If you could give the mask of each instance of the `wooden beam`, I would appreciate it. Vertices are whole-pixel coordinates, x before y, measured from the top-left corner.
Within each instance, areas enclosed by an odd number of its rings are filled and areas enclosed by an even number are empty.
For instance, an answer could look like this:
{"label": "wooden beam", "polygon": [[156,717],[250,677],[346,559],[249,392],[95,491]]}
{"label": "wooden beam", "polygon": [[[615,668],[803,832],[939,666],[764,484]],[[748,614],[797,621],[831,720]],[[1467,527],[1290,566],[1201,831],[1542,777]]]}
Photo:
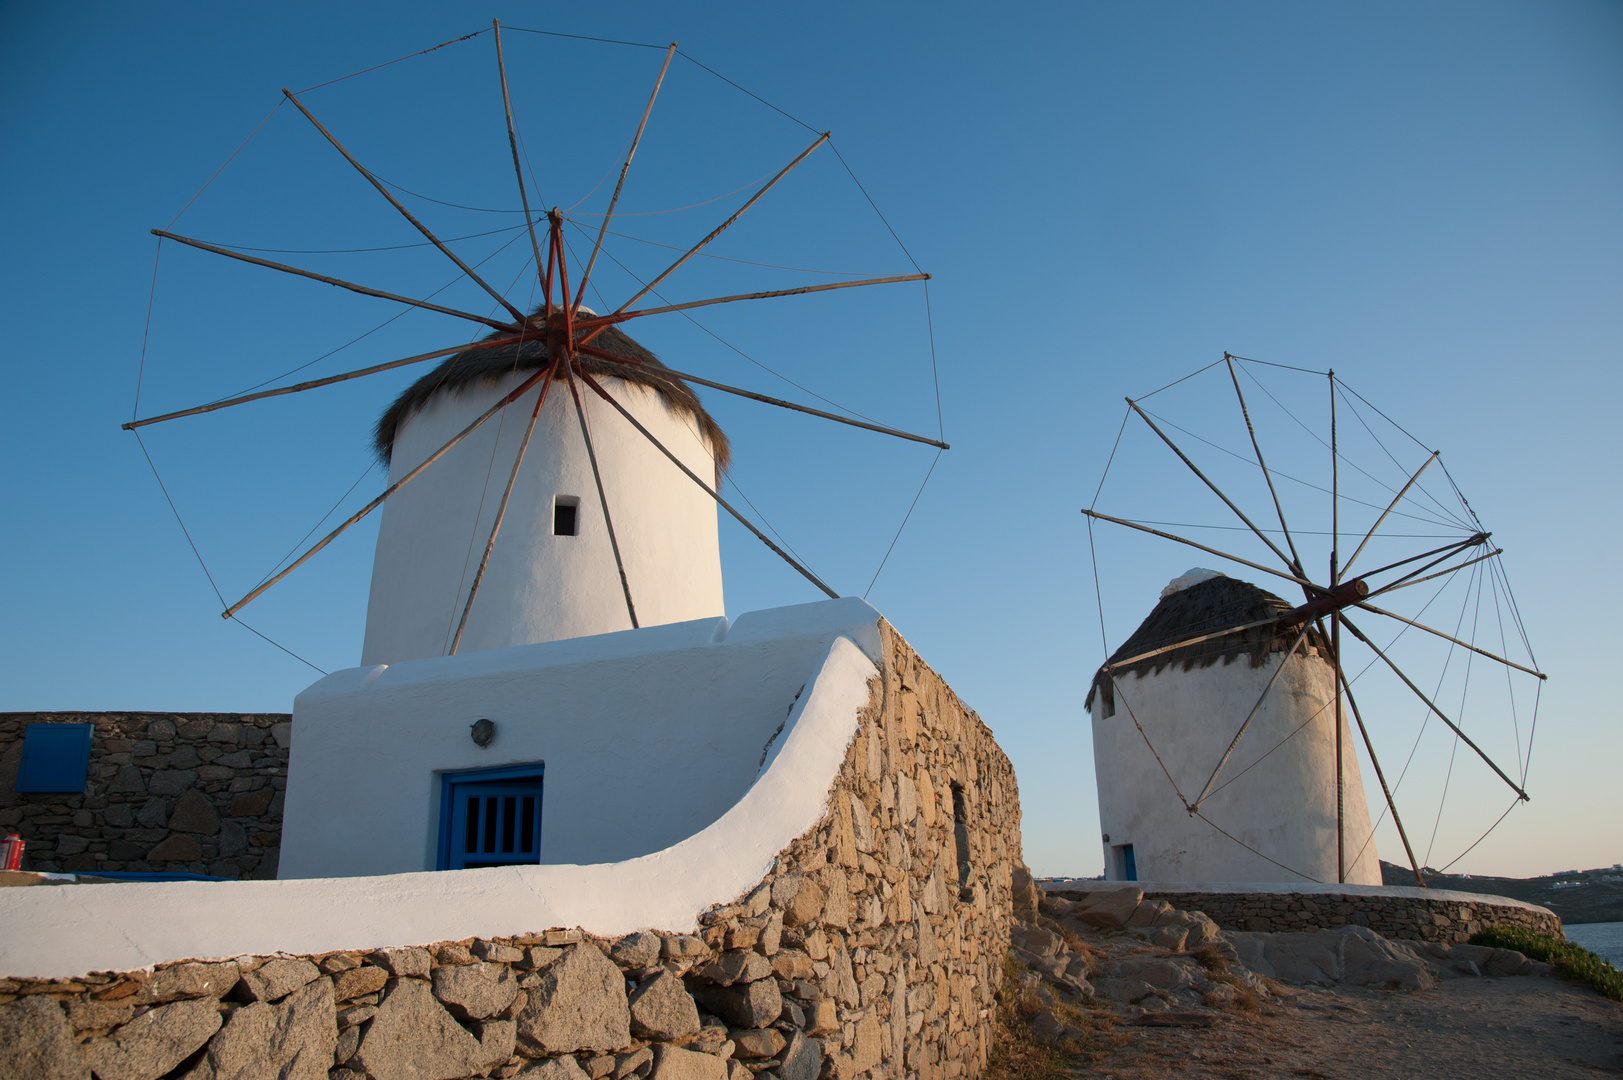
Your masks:
{"label": "wooden beam", "polygon": [[640,625],[636,613],[622,556],[618,545],[594,447],[590,436],[579,393],[575,385],[572,368],[566,368],[571,396],[573,400],[579,425],[588,454],[599,499],[618,574],[632,627],[637,629]]}
{"label": "wooden beam", "polygon": [[1377,530],[1420,477],[1429,465],[1437,459],[1439,452],[1433,452],[1398,493],[1373,525],[1342,569],[1343,573],[1349,570]]}
{"label": "wooden beam", "polygon": [[512,158],[519,189],[525,222],[532,245],[538,279],[544,275],[544,267],[527,195],[527,189],[521,165],[506,73],[499,20],[493,19],[494,38],[506,124]]}
{"label": "wooden beam", "polygon": [[577,321],[577,327],[593,330],[591,334],[582,339],[582,344],[588,343],[607,327],[638,317],[681,311],[737,301],[780,297],[891,283],[930,280],[931,274],[919,273],[797,287],[788,289],[763,291],[687,302],[653,308],[614,313],[607,316],[592,316]]}
{"label": "wooden beam", "polygon": [[[687,373],[665,368],[663,372],[680,379],[746,398],[830,420],[847,425],[933,446],[943,450],[951,448],[947,443],[900,430],[853,419],[742,389]],[[632,367],[638,363],[634,358],[626,357],[591,346],[577,346],[577,351],[595,358]]]}
{"label": "wooden beam", "polygon": [[1189,806],[1191,814],[1197,812],[1205,799],[1211,793],[1211,789],[1222,769],[1229,759],[1288,662],[1305,637],[1311,624],[1304,623],[1292,645],[1283,655],[1281,661],[1218,762],[1201,792]]}
{"label": "wooden beam", "polygon": [[620,172],[619,177],[590,256],[582,275],[573,304],[575,311],[579,309],[589,280],[619,199],[628,172],[668,69],[677,49],[677,42],[672,41],[669,46],[658,78],[646,106]]}
{"label": "wooden beam", "polygon": [[501,347],[521,341],[521,337],[485,340],[441,349],[320,379],[312,380],[290,386],[257,392],[200,406],[125,423],[121,426],[125,431],[182,417],[210,412],[257,400],[300,392],[389,370],[473,349]]}
{"label": "wooden beam", "polygon": [[516,333],[520,331],[525,318],[520,315],[517,323],[505,322],[416,299],[375,289],[280,263],[252,256],[159,229],[151,229],[153,235],[234,259],[318,281],[361,294],[390,300],[483,324],[498,329]]}
{"label": "wooden beam", "polygon": [[222,613],[222,617],[229,619],[238,611],[283,579],[325,547],[345,531],[368,515],[401,488],[419,475],[472,432],[546,376],[548,372],[543,368],[492,406],[424,461],[309,549],[285,569],[268,580]]}
{"label": "wooden beam", "polygon": [[820,579],[771,540],[691,470],[611,395],[589,374],[581,372],[582,380],[617,411],[686,475],[768,547],[793,567],[803,576],[833,600],[840,596]]}
{"label": "wooden beam", "polygon": [[1288,528],[1280,500],[1274,485],[1271,474],[1265,463],[1244,396],[1238,381],[1231,354],[1225,351],[1224,356],[1254,451],[1268,487],[1292,558],[1291,567],[1298,575],[1305,576],[1305,571]]}
{"label": "wooden beam", "polygon": [[1092,518],[1121,525],[1183,544],[1281,578],[1292,581],[1305,588],[1326,595],[1329,590],[1302,577],[1253,562],[1194,541],[1129,521],[1084,508],[1081,513]]}
{"label": "wooden beam", "polygon": [[1143,409],[1131,398],[1126,398],[1127,403],[1196,476],[1260,539],[1274,552],[1287,567],[1296,569],[1294,561],[1281,550],[1209,479],[1153,421]]}
{"label": "wooden beam", "polygon": [[1531,800],[1526,792],[1503,772],[1496,763],[1445,714],[1433,703],[1431,699],[1402,672],[1393,661],[1349,620],[1343,617],[1342,621],[1349,631],[1368,647],[1427,705],[1429,710],[1437,716],[1505,782],[1516,792],[1522,801]]}
{"label": "wooden beam", "polygon": [[[805,150],[765,184],[735,213],[691,248],[632,297],[615,310],[616,315],[624,312],[644,296],[653,290],[687,261],[734,223],[775,185],[814,151],[831,137],[831,132],[824,132]],[[600,328],[587,337],[587,343],[600,332]]]}
{"label": "wooden beam", "polygon": [[521,441],[488,538],[465,604],[448,651],[449,656],[456,654],[498,535],[503,523],[512,492],[535,427],[555,377],[558,362],[555,357],[548,369],[548,379],[544,382]]}
{"label": "wooden beam", "polygon": [[1466,649],[1515,669],[1534,676],[1541,680],[1548,680],[1548,675],[1531,667],[1527,667],[1416,621],[1375,606],[1366,602],[1358,602],[1353,606],[1390,618],[1441,638]]}
{"label": "wooden beam", "polygon": [[470,279],[510,312],[517,322],[523,323],[527,316],[480,277],[475,270],[454,253],[414,216],[365,168],[343,146],[313,115],[291,91],[283,87],[283,93],[363,177],[403,216],[428,240],[459,267]]}
{"label": "wooden beam", "polygon": [[1400,818],[1391,789],[1388,785],[1372,744],[1371,738],[1363,721],[1350,686],[1342,669],[1338,664],[1337,676],[1356,721],[1393,819],[1420,887],[1426,888],[1426,882]]}

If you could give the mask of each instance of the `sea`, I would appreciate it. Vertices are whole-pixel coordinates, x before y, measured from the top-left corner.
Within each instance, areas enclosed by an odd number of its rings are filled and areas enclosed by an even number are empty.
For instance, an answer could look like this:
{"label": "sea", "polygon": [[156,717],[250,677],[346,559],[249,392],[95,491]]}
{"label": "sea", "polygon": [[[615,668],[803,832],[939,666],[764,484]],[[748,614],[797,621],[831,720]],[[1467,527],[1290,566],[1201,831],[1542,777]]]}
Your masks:
{"label": "sea", "polygon": [[1616,967],[1623,969],[1623,922],[1600,922],[1592,923],[1565,924],[1563,928],[1567,939],[1607,960]]}

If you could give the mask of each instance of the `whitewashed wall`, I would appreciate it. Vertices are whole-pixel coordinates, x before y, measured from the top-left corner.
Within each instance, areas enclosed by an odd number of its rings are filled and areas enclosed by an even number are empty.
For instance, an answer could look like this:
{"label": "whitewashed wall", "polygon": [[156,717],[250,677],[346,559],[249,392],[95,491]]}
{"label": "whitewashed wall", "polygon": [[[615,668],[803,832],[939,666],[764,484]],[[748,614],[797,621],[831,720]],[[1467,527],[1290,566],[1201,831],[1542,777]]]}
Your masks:
{"label": "whitewashed wall", "polygon": [[[766,755],[783,744],[780,730],[806,692],[836,637],[846,636],[877,660],[879,614],[860,599],[843,599],[744,614],[730,628],[723,618],[498,650],[336,671],[296,698],[279,876],[294,878],[393,874],[434,869],[438,838],[440,771],[540,762],[545,766],[541,858],[543,864],[611,864],[666,849],[718,820],[750,789]],[[485,749],[472,742],[468,727],[482,717],[496,722],[496,739]]]}
{"label": "whitewashed wall", "polygon": [[[1185,672],[1176,665],[1142,678],[1132,672],[1116,680],[1114,716],[1104,717],[1105,694],[1094,695],[1092,721],[1100,814],[1107,878],[1121,876],[1116,846],[1132,843],[1139,880],[1158,882],[1337,882],[1334,712],[1331,669],[1322,659],[1292,656],[1216,783],[1240,778],[1207,799],[1201,811],[1213,824],[1188,814],[1133,721],[1135,717],[1185,797],[1194,800],[1282,658],[1275,652],[1262,667],[1252,667],[1247,657]],[[1345,833],[1349,883],[1380,885],[1381,877],[1352,734],[1344,714]],[[1263,854],[1258,856],[1218,830],[1214,824]]]}
{"label": "whitewashed wall", "polygon": [[[0,972],[9,976],[62,977],[93,970],[132,970],[179,958],[228,958],[242,955],[307,954],[527,933],[546,927],[577,927],[606,938],[649,927],[681,933],[696,931],[699,914],[714,905],[733,901],[764,879],[782,848],[817,825],[829,808],[829,796],[867,705],[880,649],[876,616],[826,640],[808,670],[809,685],[779,739],[781,746],[762,774],[718,819],[667,848],[622,861],[294,880],[109,884],[0,889]],[[858,601],[841,601],[847,614],[873,613]],[[617,789],[599,785],[599,802],[611,801]]]}
{"label": "whitewashed wall", "polygon": [[[540,416],[458,652],[464,653],[622,630],[631,626],[584,444],[566,384],[554,385]],[[362,662],[367,665],[443,655],[447,652],[540,387],[495,416],[391,498],[384,506],[374,561]],[[582,397],[638,619],[643,627],[721,615],[724,610],[715,503],[604,401],[583,386]],[[415,467],[533,372],[521,372],[498,381],[436,396],[395,434],[390,482]],[[698,476],[713,481],[714,458],[692,419],[673,412],[655,391],[614,379],[599,379],[603,386]],[[579,499],[578,536],[553,536],[554,501],[560,495]]]}

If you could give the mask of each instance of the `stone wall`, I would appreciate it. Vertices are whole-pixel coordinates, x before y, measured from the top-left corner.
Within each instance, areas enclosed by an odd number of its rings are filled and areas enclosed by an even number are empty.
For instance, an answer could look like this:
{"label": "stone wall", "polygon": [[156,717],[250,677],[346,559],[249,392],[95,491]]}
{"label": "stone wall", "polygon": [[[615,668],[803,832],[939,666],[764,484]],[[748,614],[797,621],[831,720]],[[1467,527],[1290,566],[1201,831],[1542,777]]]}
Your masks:
{"label": "stone wall", "polygon": [[[1167,902],[1175,908],[1206,913],[1223,930],[1269,933],[1311,931],[1347,925],[1364,926],[1388,938],[1449,944],[1468,942],[1471,936],[1489,927],[1518,926],[1563,937],[1560,919],[1548,910],[1509,902],[1497,903],[1489,896],[1429,898],[1400,895],[1393,889],[1389,895],[1363,893],[1215,892],[1203,891],[1181,892],[1146,888],[1144,898]],[[1049,889],[1049,894],[1074,900],[1084,898],[1088,893]]]}
{"label": "stone wall", "polygon": [[87,1067],[126,1080],[234,1075],[250,1061],[270,1074],[338,1080],[526,1075],[545,1080],[651,1077],[655,1080],[862,1080],[975,1077],[985,1065],[1012,917],[1011,873],[1021,859],[1018,796],[1013,769],[985,726],[887,624],[881,624],[885,660],[819,823],[781,851],[769,875],[744,896],[704,912],[696,935],[645,930],[609,942],[571,929],[398,948],[166,964],[151,972],[102,973],[60,980],[0,980],[0,1075],[85,1078]]}
{"label": "stone wall", "polygon": [[[225,878],[275,878],[291,728],[287,714],[86,713],[0,713],[0,832],[17,832],[26,842],[23,869],[94,874],[101,870],[187,872]],[[83,794],[17,793],[15,787],[26,726],[38,723],[93,723],[95,727]]]}

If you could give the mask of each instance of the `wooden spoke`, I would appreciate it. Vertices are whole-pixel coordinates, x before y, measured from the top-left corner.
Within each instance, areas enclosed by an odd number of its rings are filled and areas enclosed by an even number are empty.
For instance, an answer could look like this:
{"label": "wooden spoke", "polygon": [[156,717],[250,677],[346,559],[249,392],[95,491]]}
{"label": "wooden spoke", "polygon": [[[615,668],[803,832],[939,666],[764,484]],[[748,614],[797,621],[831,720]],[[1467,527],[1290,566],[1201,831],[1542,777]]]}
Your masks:
{"label": "wooden spoke", "polygon": [[1244,396],[1238,381],[1231,354],[1225,351],[1224,356],[1239,403],[1254,452],[1270,492],[1282,530],[1291,554],[1291,567],[1298,575],[1305,576],[1305,572],[1287,525],[1280,500],[1269,470],[1265,463]]}
{"label": "wooden spoke", "polygon": [[[1332,686],[1335,696],[1333,722],[1335,726],[1336,800],[1336,820],[1338,871],[1338,883],[1345,883],[1346,877],[1345,842],[1345,774],[1344,761],[1342,699],[1339,677]],[[1339,673],[1342,665],[1339,651],[1341,619],[1339,609],[1331,612],[1331,653],[1333,668]],[[1318,623],[1322,633],[1322,618]]]}
{"label": "wooden spoke", "polygon": [[1282,619],[1271,618],[1205,634],[1144,652],[1104,666],[1103,670],[1108,674],[1120,670],[1147,659],[1193,645],[1255,629],[1278,624]]}
{"label": "wooden spoke", "polygon": [[414,479],[476,429],[502,409],[520,397],[549,373],[545,370],[540,370],[493,405],[424,461],[309,549],[290,565],[247,595],[222,613],[222,618],[229,618],[263,593],[282,580],[352,526],[368,515],[401,488]]}
{"label": "wooden spoke", "polygon": [[572,370],[566,367],[570,393],[573,400],[579,425],[587,451],[617,570],[631,623],[634,629],[640,626],[636,613],[621,553],[617,541],[596,456]]}
{"label": "wooden spoke", "polygon": [[1359,728],[1361,736],[1376,774],[1412,868],[1420,887],[1426,887],[1426,883],[1398,812],[1392,792],[1387,782],[1353,694],[1342,667],[1337,663],[1336,670],[1337,677]]}
{"label": "wooden spoke", "polygon": [[653,308],[619,312],[606,316],[592,316],[578,320],[576,325],[593,331],[582,339],[581,344],[589,343],[606,327],[644,316],[662,314],[739,301],[780,297],[891,283],[929,280],[932,275],[920,273],[805,286],[788,289],[763,291],[681,303]]}
{"label": "wooden spoke", "polygon": [[677,43],[673,41],[668,48],[660,73],[644,111],[620,172],[619,177],[589,258],[582,275],[572,307],[578,311],[586,288],[612,218],[628,172],[668,69],[677,49]]}
{"label": "wooden spoke", "polygon": [[1191,812],[1198,811],[1204,800],[1210,793],[1218,776],[1234,751],[1292,655],[1293,656],[1305,637],[1311,624],[1304,622],[1291,647],[1284,654],[1279,665],[1275,670],[1225,751],[1199,795],[1190,805]]}
{"label": "wooden spoke", "polygon": [[768,547],[793,567],[803,576],[832,599],[839,599],[838,594],[771,540],[691,470],[611,395],[589,374],[581,372],[582,380],[617,411],[686,475]]}
{"label": "wooden spoke", "polygon": [[1396,506],[1400,502],[1430,464],[1437,459],[1439,451],[1433,452],[1396,495],[1371,528],[1342,569],[1343,573],[1348,572],[1365,547]]}
{"label": "wooden spoke", "polygon": [[557,250],[556,242],[549,230],[549,252],[542,284],[544,299],[544,308],[545,318],[549,323],[553,314],[553,301],[552,297],[554,280],[553,276],[555,259],[560,254]]}
{"label": "wooden spoke", "polygon": [[1321,594],[1328,594],[1330,590],[1315,584],[1308,579],[1251,561],[1173,534],[1164,532],[1124,519],[1118,518],[1088,509],[1082,509],[1081,513],[1092,518],[1117,524],[1179,543],[1290,581]]}
{"label": "wooden spoke", "polygon": [[1420,567],[1382,586],[1370,594],[1372,596],[1395,588],[1407,582],[1411,582],[1416,576],[1445,561],[1466,548],[1480,542],[1479,538],[1485,538],[1487,534],[1478,534],[1465,542],[1445,547],[1405,561],[1411,562],[1438,552],[1444,553]]}
{"label": "wooden spoke", "polygon": [[480,323],[498,329],[517,333],[525,320],[522,315],[518,316],[518,324],[498,320],[408,297],[379,290],[287,265],[245,254],[159,229],[151,229],[153,235],[234,259],[322,282],[364,295],[391,300],[408,305]]}
{"label": "wooden spoke", "polygon": [[1438,637],[1490,659],[1543,680],[1548,680],[1548,675],[1542,672],[1515,662],[1469,643],[1426,625],[1365,602],[1358,602],[1354,606],[1395,620]]}
{"label": "wooden spoke", "polygon": [[1445,714],[1433,703],[1431,699],[1402,672],[1391,659],[1349,620],[1343,617],[1342,622],[1350,632],[1374,652],[1399,678],[1418,697],[1427,705],[1429,710],[1438,717],[1468,746],[1525,802],[1531,798],[1472,740]]}
{"label": "wooden spoke", "polygon": [[557,362],[556,357],[548,369],[548,378],[544,381],[522,438],[485,547],[447,655],[456,654],[498,535],[503,523],[512,492],[540,413],[556,376]]}
{"label": "wooden spoke", "polygon": [[1442,553],[1455,553],[1465,548],[1480,544],[1490,537],[1490,533],[1478,533],[1464,540],[1409,557],[1387,565],[1370,572],[1364,577],[1369,578],[1404,565]]}
{"label": "wooden spoke", "polygon": [[1434,573],[1419,577],[1407,576],[1383,587],[1370,594],[1372,596],[1422,583],[1440,577],[1449,575],[1489,558],[1502,554],[1503,549],[1496,549],[1462,563]]}
{"label": "wooden spoke", "polygon": [[568,299],[570,291],[564,241],[562,234],[562,218],[559,211],[555,208],[548,212],[549,226],[549,251],[557,270],[560,292],[563,302],[561,306],[564,325],[563,343],[572,343],[574,339],[574,312],[568,304]]}
{"label": "wooden spoke", "polygon": [[[860,428],[937,447],[944,450],[950,448],[949,444],[934,439],[879,425],[856,420],[734,387],[673,369],[664,369],[671,375],[677,378],[739,396]],[[577,351],[605,361],[633,366],[639,363],[635,359],[590,346],[577,346]]]}
{"label": "wooden spoke", "polygon": [[1288,568],[1295,569],[1295,563],[1275,544],[1189,459],[1131,398],[1127,398],[1127,403],[1196,476],[1228,506],[1251,531],[1269,547]]}
{"label": "wooden spoke", "polygon": [[495,348],[519,342],[521,337],[514,337],[462,344],[328,377],[279,388],[257,392],[196,407],[121,424],[122,429],[129,430],[187,416],[202,414],[257,400],[300,392],[477,348]]}
{"label": "wooden spoke", "polygon": [[504,61],[499,20],[493,19],[494,38],[507,131],[527,229],[531,241],[538,277],[544,274],[544,264],[541,254],[527,195],[527,189],[521,164]]}
{"label": "wooden spoke", "polygon": [[[734,223],[775,185],[814,151],[831,137],[831,132],[824,132],[804,151],[764,185],[735,213],[680,257],[613,313],[617,315],[623,313],[644,296],[651,292],[677,269]],[[586,338],[587,343],[600,332],[600,328]]]}
{"label": "wooden spoke", "polygon": [[428,240],[459,267],[470,279],[510,312],[517,322],[524,323],[526,316],[479,276],[476,272],[443,243],[414,216],[366,169],[341,144],[313,115],[292,92],[284,88],[283,93],[364,178],[381,194]]}
{"label": "wooden spoke", "polygon": [[1339,458],[1337,436],[1337,419],[1335,381],[1334,372],[1332,368],[1328,373],[1330,393],[1330,420],[1332,467],[1332,545],[1330,557],[1330,584],[1332,588],[1340,582],[1339,551]]}

